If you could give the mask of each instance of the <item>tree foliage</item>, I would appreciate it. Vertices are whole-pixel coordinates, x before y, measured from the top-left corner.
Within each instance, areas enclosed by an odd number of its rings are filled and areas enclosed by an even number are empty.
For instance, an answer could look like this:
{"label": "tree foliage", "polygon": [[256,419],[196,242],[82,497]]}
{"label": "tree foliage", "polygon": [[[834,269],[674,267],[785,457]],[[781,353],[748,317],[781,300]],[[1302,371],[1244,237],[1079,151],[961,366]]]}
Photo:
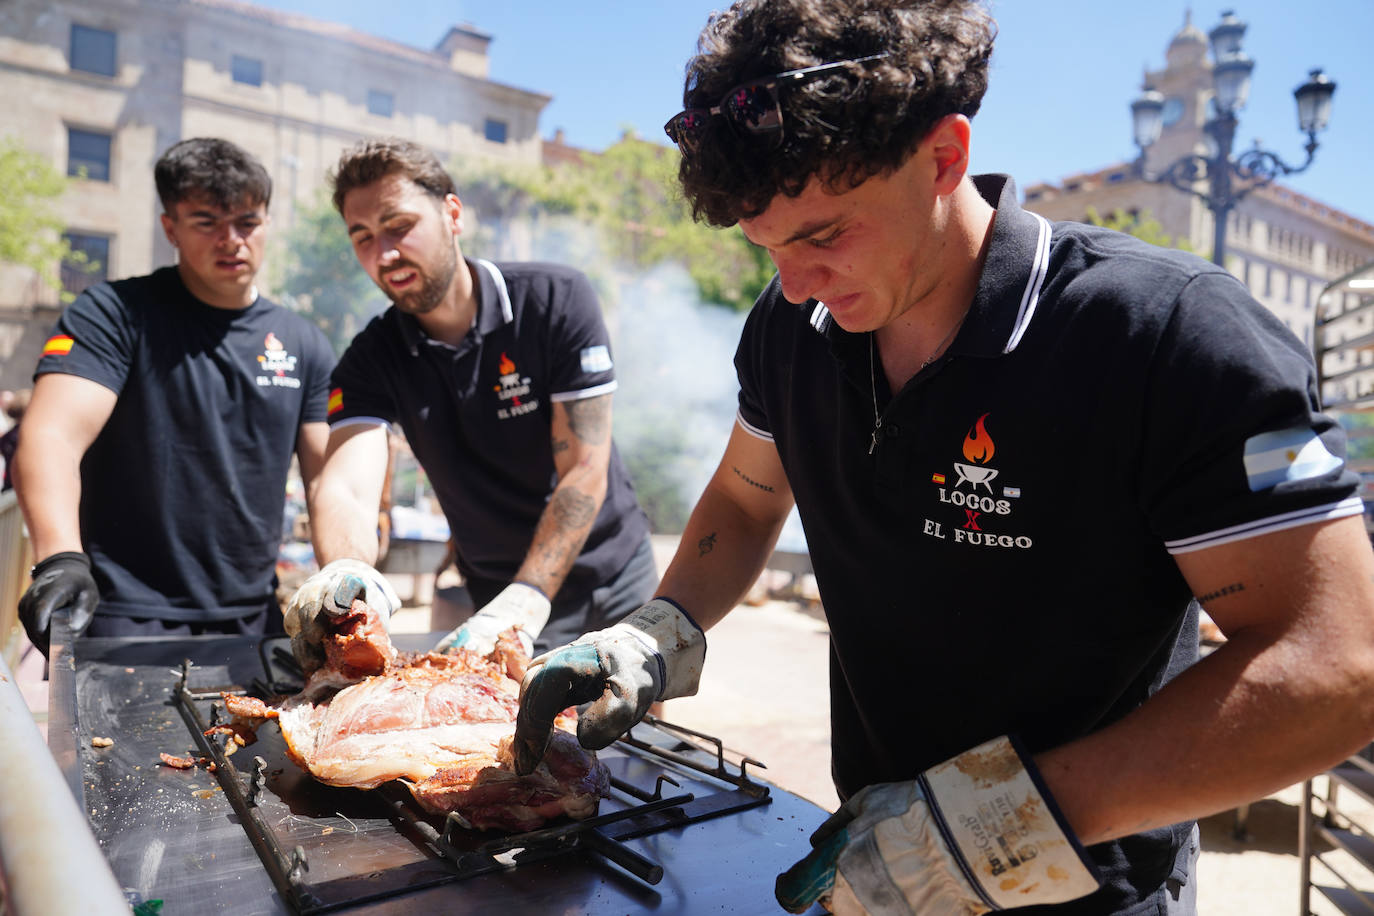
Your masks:
{"label": "tree foliage", "polygon": [[358,263],[341,219],[326,189],[320,189],[313,199],[296,209],[294,224],[281,236],[280,281],[277,286],[289,304],[315,321],[324,331],[336,351],[340,353],[368,318],[384,309],[387,301]]}
{"label": "tree foliage", "polygon": [[475,252],[492,243],[491,233],[516,220],[542,220],[563,215],[596,234],[606,259],[625,268],[640,271],[670,260],[684,265],[695,283],[702,301],[745,311],[772,276],[774,268],[765,251],[749,243],[738,227],[720,231],[695,222],[676,185],[677,151],[627,135],[600,154],[584,154],[580,163],[560,166],[478,166],[455,170],[464,204],[475,209],[481,225],[468,248]]}
{"label": "tree foliage", "polygon": [[[58,288],[60,284],[58,268],[65,261],[74,267],[84,264],[83,255],[73,253],[61,233],[65,225],[52,206],[67,188],[67,179],[46,158],[27,149],[18,138],[0,136],[0,260],[33,269],[47,285]],[[72,298],[64,293],[64,301]]]}
{"label": "tree foliage", "polygon": [[1165,233],[1162,225],[1148,209],[1136,214],[1130,213],[1121,208],[1115,208],[1109,216],[1103,218],[1093,206],[1087,209],[1087,223],[1111,229],[1131,235],[1148,243],[1161,247],[1192,251],[1191,243],[1186,238],[1176,238]]}

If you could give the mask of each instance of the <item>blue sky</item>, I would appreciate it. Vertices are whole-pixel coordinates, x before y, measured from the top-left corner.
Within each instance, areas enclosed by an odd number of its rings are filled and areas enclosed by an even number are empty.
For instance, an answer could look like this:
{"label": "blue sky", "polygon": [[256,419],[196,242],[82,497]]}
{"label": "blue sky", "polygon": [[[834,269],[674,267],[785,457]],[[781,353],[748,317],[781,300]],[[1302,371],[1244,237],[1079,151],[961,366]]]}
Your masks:
{"label": "blue sky", "polygon": [[[331,20],[418,47],[432,48],[452,24],[464,21],[493,36],[490,53],[493,80],[553,95],[539,126],[546,138],[561,127],[569,144],[598,150],[614,142],[626,127],[659,140],[663,121],[680,107],[683,66],[710,11],[728,4],[719,0],[511,0],[499,3],[453,0],[440,4],[380,4],[370,0],[255,0],[258,4]],[[1021,187],[1134,158],[1128,103],[1138,94],[1143,68],[1161,69],[1167,44],[1183,23],[1187,2],[1130,3],[1098,0],[990,0],[1000,28],[989,92],[974,125],[974,169],[1012,173]],[[1321,135],[1317,161],[1308,172],[1285,181],[1297,190],[1374,224],[1374,182],[1369,174],[1374,145],[1374,0],[1238,0],[1192,5],[1193,22],[1206,33],[1228,8],[1249,25],[1244,48],[1256,61],[1249,106],[1242,113],[1236,147],[1248,147],[1255,138],[1290,162],[1301,162],[1304,137],[1298,133],[1292,90],[1320,65],[1338,85],[1331,127]]]}

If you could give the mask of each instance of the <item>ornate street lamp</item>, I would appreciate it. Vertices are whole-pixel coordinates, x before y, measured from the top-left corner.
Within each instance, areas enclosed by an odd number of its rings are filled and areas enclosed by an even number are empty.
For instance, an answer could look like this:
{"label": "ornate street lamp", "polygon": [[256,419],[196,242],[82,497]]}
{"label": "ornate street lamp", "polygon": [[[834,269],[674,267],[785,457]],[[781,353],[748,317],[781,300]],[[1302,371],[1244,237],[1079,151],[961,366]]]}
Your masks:
{"label": "ornate street lamp", "polygon": [[1311,70],[1308,80],[1294,91],[1300,130],[1307,135],[1306,158],[1299,166],[1287,165],[1278,155],[1255,145],[1233,159],[1231,154],[1237,126],[1237,114],[1246,104],[1254,62],[1240,47],[1246,27],[1230,10],[1223,13],[1222,21],[1209,33],[1213,58],[1213,115],[1202,127],[1215,145],[1211,156],[1195,153],[1183,156],[1155,175],[1145,173],[1145,153],[1158,139],[1162,129],[1164,97],[1152,87],[1145,86],[1141,96],[1131,103],[1135,143],[1141,151],[1135,165],[1136,175],[1147,181],[1167,184],[1198,197],[1213,214],[1214,223],[1213,261],[1224,267],[1226,230],[1229,213],[1248,193],[1281,177],[1300,173],[1312,164],[1318,144],[1316,134],[1327,126],[1335,84],[1318,69]]}

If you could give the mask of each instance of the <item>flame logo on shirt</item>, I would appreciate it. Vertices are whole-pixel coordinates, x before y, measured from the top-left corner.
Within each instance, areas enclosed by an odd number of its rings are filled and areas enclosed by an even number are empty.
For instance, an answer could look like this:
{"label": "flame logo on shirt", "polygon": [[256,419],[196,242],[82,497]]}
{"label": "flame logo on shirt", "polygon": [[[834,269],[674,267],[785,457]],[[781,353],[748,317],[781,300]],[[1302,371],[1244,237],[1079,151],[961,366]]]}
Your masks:
{"label": "flame logo on shirt", "polygon": [[956,490],[966,481],[975,491],[980,485],[992,494],[991,482],[999,473],[996,469],[986,466],[995,453],[995,445],[985,425],[988,414],[980,416],[965,438],[962,448],[963,456],[969,461],[977,464],[952,463],[958,477],[954,486]]}
{"label": "flame logo on shirt", "polygon": [[521,386],[529,380],[522,379],[518,373],[516,365],[503,350],[498,365],[500,385],[492,387],[505,400],[509,400],[513,406],[519,406],[522,402],[520,397],[528,392],[527,386]]}
{"label": "flame logo on shirt", "polygon": [[986,413],[981,416],[965,438],[962,449],[964,457],[970,461],[980,464],[987,464],[995,453],[995,446],[985,427],[984,421],[988,415]]}
{"label": "flame logo on shirt", "polygon": [[[297,360],[295,356],[289,354],[284,344],[274,333],[269,331],[264,338],[264,350],[256,357],[263,371],[268,372],[279,378],[283,378],[290,372],[294,372]],[[286,387],[297,387],[291,384]],[[279,385],[283,383],[272,383]]]}

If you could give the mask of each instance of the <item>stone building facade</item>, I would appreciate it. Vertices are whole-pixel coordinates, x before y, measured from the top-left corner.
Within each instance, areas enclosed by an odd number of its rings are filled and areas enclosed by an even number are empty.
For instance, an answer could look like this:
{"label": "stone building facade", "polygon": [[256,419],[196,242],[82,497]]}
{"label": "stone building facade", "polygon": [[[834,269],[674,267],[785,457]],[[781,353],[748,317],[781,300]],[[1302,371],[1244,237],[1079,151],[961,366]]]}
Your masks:
{"label": "stone building facade", "polygon": [[[455,26],[427,51],[329,23],[229,0],[7,0],[0,8],[0,96],[7,101],[0,133],[9,133],[74,178],[56,207],[72,244],[99,265],[97,277],[140,275],[175,258],[161,231],[152,171],[160,152],[181,139],[204,135],[231,139],[261,159],[275,181],[271,215],[278,229],[291,226],[297,206],[314,199],[341,150],[364,135],[406,136],[434,150],[444,161],[470,156],[534,163],[543,157],[537,122],[551,96],[491,81],[488,75],[489,36],[468,25]],[[0,264],[0,389],[26,386],[40,347],[61,308],[59,290],[48,288],[30,271]],[[64,271],[63,282],[71,289],[91,281],[76,271]]]}
{"label": "stone building facade", "polygon": [[[1326,284],[1374,259],[1374,225],[1276,183],[1249,193],[1229,215],[1226,267],[1301,338],[1312,346],[1317,300]],[[1199,199],[1172,186],[1147,182],[1136,176],[1131,162],[1068,176],[1058,184],[1042,183],[1025,188],[1025,207],[1053,220],[1085,220],[1090,207],[1104,218],[1118,209],[1132,215],[1152,215],[1170,237],[1188,241],[1194,251],[1210,258],[1213,235],[1212,214]],[[1144,81],[1165,96],[1164,127],[1160,139],[1146,152],[1146,174],[1157,174],[1182,156],[1207,150],[1208,139],[1204,131],[1213,90],[1207,36],[1189,22],[1169,41],[1164,69],[1147,73]]]}

